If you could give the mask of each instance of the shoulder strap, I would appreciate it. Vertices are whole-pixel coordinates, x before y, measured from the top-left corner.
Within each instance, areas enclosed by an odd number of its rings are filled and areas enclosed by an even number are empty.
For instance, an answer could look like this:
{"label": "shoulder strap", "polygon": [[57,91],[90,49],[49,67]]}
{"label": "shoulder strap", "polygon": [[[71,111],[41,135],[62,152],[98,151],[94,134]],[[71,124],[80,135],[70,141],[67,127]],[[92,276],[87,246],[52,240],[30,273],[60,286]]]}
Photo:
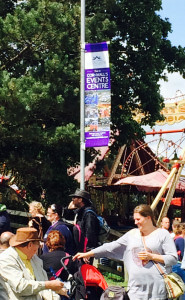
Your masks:
{"label": "shoulder strap", "polygon": [[92,212],[97,218],[97,215],[95,211],[91,209],[85,209],[84,214],[85,215],[87,214],[85,213]]}
{"label": "shoulder strap", "polygon": [[[153,264],[155,265],[159,272],[163,277],[166,277],[166,275],[158,263],[152,260]],[[147,251],[146,245],[145,241],[144,236],[141,235],[142,240],[144,248],[145,248],[145,251]]]}
{"label": "shoulder strap", "polygon": [[[63,270],[65,268],[63,267],[59,269],[55,274],[58,278],[59,277]],[[66,267],[69,262],[69,259],[66,259],[64,262],[64,264]],[[55,277],[53,276],[48,280],[55,280]],[[70,255],[66,252],[65,255],[68,256]]]}
{"label": "shoulder strap", "polygon": [[[34,221],[39,227],[40,223],[38,221],[33,218],[32,221]],[[41,220],[40,221],[41,223]]]}
{"label": "shoulder strap", "polygon": [[39,238],[43,239],[43,234],[42,221],[40,216],[39,219],[39,223],[37,220],[33,219],[31,220],[33,221],[38,225],[39,229]]}

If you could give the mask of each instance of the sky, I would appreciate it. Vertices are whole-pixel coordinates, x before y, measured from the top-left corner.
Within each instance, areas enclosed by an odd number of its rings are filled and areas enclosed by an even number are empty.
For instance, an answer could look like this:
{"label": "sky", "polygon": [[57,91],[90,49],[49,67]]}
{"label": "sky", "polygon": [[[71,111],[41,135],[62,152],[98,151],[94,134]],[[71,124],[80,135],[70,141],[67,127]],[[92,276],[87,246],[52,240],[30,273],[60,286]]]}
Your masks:
{"label": "sky", "polygon": [[[163,19],[167,17],[172,25],[172,33],[169,33],[168,37],[170,40],[173,46],[179,46],[185,47],[185,20],[184,16],[185,8],[185,0],[163,0],[162,5],[163,9],[159,13]],[[149,143],[150,148],[158,155],[162,155],[171,158],[174,156],[175,148],[177,151],[178,157],[182,152],[182,148],[185,147],[185,133],[178,133],[174,134],[165,134],[160,137],[159,135],[151,136],[146,136],[145,141]],[[172,74],[168,74],[168,82],[160,81],[161,88],[160,89],[162,95],[165,99],[166,102],[173,102],[169,99],[181,95],[185,95],[185,79],[182,78],[179,73],[174,73]],[[155,131],[164,130],[168,130],[181,129],[185,128],[185,121],[172,125],[155,126]],[[172,141],[176,143],[179,147],[168,146],[168,141]],[[151,127],[147,126],[145,128],[146,131],[151,131]],[[185,166],[182,173],[185,174]]]}
{"label": "sky", "polygon": [[162,0],[162,4],[163,10],[159,12],[162,18],[167,17],[172,25],[172,28],[173,32],[169,34],[169,38],[171,41],[173,45],[180,45],[184,47],[185,47],[185,20],[184,16],[185,8],[185,1],[183,0]]}
{"label": "sky", "polygon": [[[176,46],[181,45],[179,46],[185,47],[185,20],[184,16],[185,8],[185,0],[163,0],[162,3],[163,11],[162,9],[159,13],[162,18],[168,18],[170,23],[172,24],[172,33],[169,33],[168,37],[173,45]],[[185,79],[184,79],[177,73],[173,73],[175,74],[169,74],[168,76],[169,78],[167,83],[161,82],[161,94],[162,94],[164,98],[172,98],[176,96],[176,91],[181,91],[183,95],[184,93],[185,95]]]}

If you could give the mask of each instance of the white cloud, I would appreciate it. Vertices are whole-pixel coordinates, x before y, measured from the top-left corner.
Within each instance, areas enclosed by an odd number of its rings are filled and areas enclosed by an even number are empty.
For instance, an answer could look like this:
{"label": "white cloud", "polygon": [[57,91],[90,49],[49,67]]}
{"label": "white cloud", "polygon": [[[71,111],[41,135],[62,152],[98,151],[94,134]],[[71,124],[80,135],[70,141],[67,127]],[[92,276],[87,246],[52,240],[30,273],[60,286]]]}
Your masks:
{"label": "white cloud", "polygon": [[175,97],[180,94],[179,93],[180,90],[181,94],[185,94],[185,79],[180,75],[181,74],[176,72],[174,73],[167,73],[168,81],[166,82],[162,80],[159,81],[161,94],[164,98],[171,98]]}
{"label": "white cloud", "polygon": [[[145,140],[153,151],[155,153],[160,156],[166,156],[169,158],[173,158],[175,149],[179,157],[182,153],[182,150],[185,146],[185,133],[167,133],[169,134],[155,135],[150,135],[146,136]],[[185,81],[179,73],[175,73],[171,74],[168,74],[168,81],[166,82],[160,80],[160,87],[161,95],[165,98],[165,102],[171,102],[171,103],[185,99]],[[163,130],[161,131],[181,129],[185,128],[185,121],[171,125],[166,124],[162,126],[157,125],[152,128],[145,126],[144,128],[146,132],[151,132],[153,128],[157,131]],[[184,167],[182,174],[185,174],[185,169]],[[171,145],[170,141],[176,144],[175,145]]]}

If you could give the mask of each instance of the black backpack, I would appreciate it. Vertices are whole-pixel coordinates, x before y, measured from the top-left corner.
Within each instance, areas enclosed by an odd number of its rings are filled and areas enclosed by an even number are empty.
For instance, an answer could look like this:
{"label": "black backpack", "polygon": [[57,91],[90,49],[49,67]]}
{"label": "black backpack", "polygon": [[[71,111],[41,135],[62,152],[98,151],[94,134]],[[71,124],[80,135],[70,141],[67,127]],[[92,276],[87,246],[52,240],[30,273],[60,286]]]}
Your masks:
{"label": "black backpack", "polygon": [[107,240],[110,233],[110,228],[107,223],[105,219],[101,216],[97,215],[95,211],[91,209],[86,209],[85,212],[85,214],[89,212],[93,213],[97,218],[99,223],[99,227],[98,240],[98,244],[101,245]]}
{"label": "black backpack", "polygon": [[113,286],[109,286],[103,293],[101,296],[100,300],[129,300],[129,298],[127,293],[125,289],[123,288],[125,287]]}

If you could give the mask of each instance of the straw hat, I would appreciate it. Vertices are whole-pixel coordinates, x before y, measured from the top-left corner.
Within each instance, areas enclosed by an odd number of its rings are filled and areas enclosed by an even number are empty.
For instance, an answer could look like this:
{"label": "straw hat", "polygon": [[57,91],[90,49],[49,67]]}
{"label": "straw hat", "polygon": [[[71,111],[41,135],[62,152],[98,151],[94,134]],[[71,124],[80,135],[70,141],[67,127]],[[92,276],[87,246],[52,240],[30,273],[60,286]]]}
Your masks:
{"label": "straw hat", "polygon": [[38,231],[34,228],[24,227],[26,228],[21,228],[17,229],[16,234],[10,239],[9,244],[14,247],[22,244],[27,242],[34,241],[41,241],[41,240],[38,236]]}

